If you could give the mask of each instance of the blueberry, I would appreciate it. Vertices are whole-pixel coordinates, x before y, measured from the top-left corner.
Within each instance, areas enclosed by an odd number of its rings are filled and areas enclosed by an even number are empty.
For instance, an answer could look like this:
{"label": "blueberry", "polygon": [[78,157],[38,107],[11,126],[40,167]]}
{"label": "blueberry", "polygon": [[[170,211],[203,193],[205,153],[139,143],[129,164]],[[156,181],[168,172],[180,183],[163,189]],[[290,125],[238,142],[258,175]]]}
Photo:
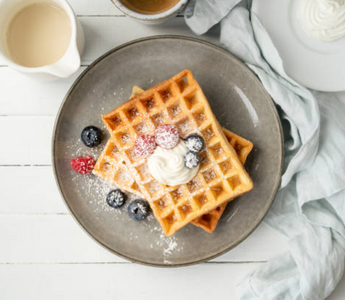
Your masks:
{"label": "blueberry", "polygon": [[149,208],[148,202],[140,199],[138,199],[131,202],[128,207],[128,213],[131,219],[138,221],[144,220],[148,215],[150,211],[150,206]]}
{"label": "blueberry", "polygon": [[188,136],[185,140],[185,143],[187,147],[190,151],[196,152],[200,152],[205,146],[205,144],[204,140],[201,136],[194,134],[196,135],[192,135]]}
{"label": "blueberry", "polygon": [[197,152],[189,151],[185,154],[184,158],[185,166],[190,169],[194,168],[198,166],[200,162],[200,158]]}
{"label": "blueberry", "polygon": [[119,189],[116,189],[109,192],[106,198],[108,205],[114,208],[119,208],[123,206],[127,198],[126,194],[124,193]]}
{"label": "blueberry", "polygon": [[89,147],[93,147],[98,146],[101,142],[102,137],[102,133],[100,129],[94,126],[88,126],[84,128],[81,134],[81,139],[85,146]]}

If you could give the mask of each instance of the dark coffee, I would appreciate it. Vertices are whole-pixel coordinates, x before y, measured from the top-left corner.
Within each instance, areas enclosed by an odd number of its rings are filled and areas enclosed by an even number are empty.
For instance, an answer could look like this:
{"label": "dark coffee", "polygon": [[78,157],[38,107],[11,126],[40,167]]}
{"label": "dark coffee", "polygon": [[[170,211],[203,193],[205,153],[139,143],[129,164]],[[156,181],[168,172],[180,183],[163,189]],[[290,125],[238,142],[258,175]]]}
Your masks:
{"label": "dark coffee", "polygon": [[120,0],[126,7],[133,11],[143,14],[155,14],[163,12],[171,8],[176,5],[179,1],[180,0]]}

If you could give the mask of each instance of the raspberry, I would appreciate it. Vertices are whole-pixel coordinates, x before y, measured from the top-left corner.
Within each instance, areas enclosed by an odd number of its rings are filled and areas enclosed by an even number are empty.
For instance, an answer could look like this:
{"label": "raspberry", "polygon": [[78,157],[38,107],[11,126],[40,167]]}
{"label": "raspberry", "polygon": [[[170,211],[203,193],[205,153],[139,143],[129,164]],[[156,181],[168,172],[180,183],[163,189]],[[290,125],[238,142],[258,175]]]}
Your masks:
{"label": "raspberry", "polygon": [[70,163],[73,170],[81,174],[90,174],[94,168],[95,162],[95,161],[91,156],[87,155],[88,156],[83,156],[72,159]]}
{"label": "raspberry", "polygon": [[139,136],[136,141],[134,146],[134,150],[135,154],[139,157],[147,157],[151,155],[154,151],[156,147],[155,137],[151,135],[141,135],[143,136]]}
{"label": "raspberry", "polygon": [[173,125],[167,124],[163,124],[165,125],[161,125],[156,129],[155,134],[156,143],[160,146],[165,149],[171,149],[175,147],[179,142],[180,139],[178,129]]}

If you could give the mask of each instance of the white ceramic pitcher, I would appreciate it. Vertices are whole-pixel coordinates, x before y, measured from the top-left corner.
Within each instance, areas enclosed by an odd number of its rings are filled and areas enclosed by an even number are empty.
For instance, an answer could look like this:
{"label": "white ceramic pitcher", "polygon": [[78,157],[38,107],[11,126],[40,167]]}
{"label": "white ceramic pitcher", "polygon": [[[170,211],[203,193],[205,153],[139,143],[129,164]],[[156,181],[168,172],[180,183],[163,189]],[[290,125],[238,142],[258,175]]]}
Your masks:
{"label": "white ceramic pitcher", "polygon": [[[63,0],[0,0],[0,57],[1,59],[0,63],[4,63],[14,69],[35,78],[43,80],[48,80],[68,77],[75,73],[80,68],[81,60],[81,55],[84,48],[84,36],[82,28],[71,7],[67,1]],[[72,32],[69,46],[62,58],[58,61],[52,64],[40,67],[31,68],[20,65],[13,61],[8,51],[6,44],[6,33],[9,23],[17,12],[28,5],[42,2],[56,4],[67,13],[71,23]]]}

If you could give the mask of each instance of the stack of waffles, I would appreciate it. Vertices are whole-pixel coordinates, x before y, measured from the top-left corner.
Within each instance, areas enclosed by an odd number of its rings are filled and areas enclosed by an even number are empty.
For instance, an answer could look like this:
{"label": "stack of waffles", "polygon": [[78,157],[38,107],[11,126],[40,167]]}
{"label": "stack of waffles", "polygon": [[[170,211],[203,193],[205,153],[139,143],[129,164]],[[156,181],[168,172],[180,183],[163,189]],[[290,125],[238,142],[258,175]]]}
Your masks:
{"label": "stack of waffles", "polygon": [[[102,117],[104,123],[111,135],[95,166],[94,173],[125,191],[131,192],[148,201],[156,218],[167,236],[171,235],[184,226],[191,222],[209,232],[213,232],[228,202],[252,189],[253,184],[243,165],[253,146],[250,142],[221,127],[212,112],[210,106],[199,85],[189,70],[184,70],[172,78],[157,85],[146,91],[135,88],[136,95],[128,101]],[[155,180],[150,174],[147,163],[147,158],[137,157],[134,150],[134,145],[136,138],[144,134],[153,134],[156,128],[163,124],[174,124],[178,129],[182,139],[194,133],[203,136],[206,146],[200,154],[200,166],[197,174],[189,183],[176,186],[167,186]]]}

